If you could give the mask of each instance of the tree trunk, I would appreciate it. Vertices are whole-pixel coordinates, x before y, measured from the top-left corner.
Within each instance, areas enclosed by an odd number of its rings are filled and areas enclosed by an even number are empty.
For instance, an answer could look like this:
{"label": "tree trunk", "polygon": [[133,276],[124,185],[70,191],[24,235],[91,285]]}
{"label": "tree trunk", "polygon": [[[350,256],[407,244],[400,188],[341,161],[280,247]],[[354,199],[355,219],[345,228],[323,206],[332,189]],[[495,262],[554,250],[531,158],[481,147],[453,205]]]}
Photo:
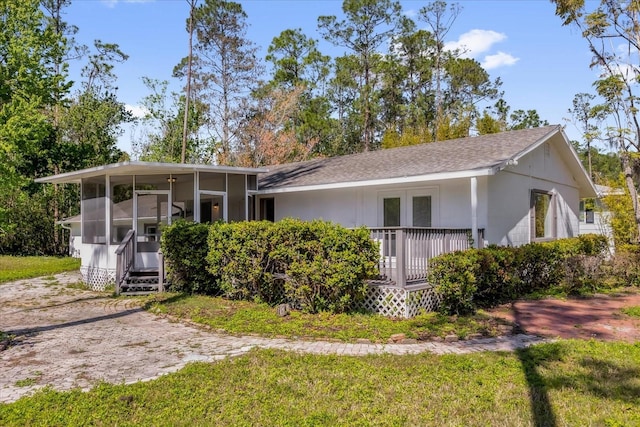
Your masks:
{"label": "tree trunk", "polygon": [[191,0],[189,3],[190,7],[189,26],[189,52],[188,56],[187,79],[184,114],[183,131],[182,144],[181,159],[181,163],[186,163],[186,149],[188,133],[188,120],[190,103],[191,87],[192,62],[193,50],[193,16],[195,5],[197,0]]}
{"label": "tree trunk", "polygon": [[638,203],[638,195],[633,178],[633,173],[631,165],[631,161],[628,153],[623,151],[621,158],[624,176],[626,185],[631,197],[634,211],[634,217],[636,225],[635,235],[633,241],[636,243],[640,242],[640,207]]}

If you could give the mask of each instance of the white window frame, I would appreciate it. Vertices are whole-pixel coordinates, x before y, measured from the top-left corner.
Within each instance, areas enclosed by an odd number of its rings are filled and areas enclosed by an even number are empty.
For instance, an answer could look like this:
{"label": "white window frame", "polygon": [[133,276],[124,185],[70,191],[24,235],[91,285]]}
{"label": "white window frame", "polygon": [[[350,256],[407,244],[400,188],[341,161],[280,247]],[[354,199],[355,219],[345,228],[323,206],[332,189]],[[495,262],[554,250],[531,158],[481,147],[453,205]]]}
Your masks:
{"label": "white window frame", "polygon": [[[556,194],[554,191],[550,191],[537,189],[532,189],[530,192],[530,242],[543,242],[556,240],[558,235],[557,230],[558,229],[557,222],[557,215],[558,211],[557,207]],[[536,218],[536,214],[535,203],[536,195],[545,195],[550,197],[549,204],[549,209],[551,209],[551,231],[550,236],[540,237],[536,237],[536,226],[535,222]]]}
{"label": "white window frame", "polygon": [[384,199],[391,198],[400,198],[400,227],[413,227],[413,207],[412,205],[413,197],[418,197],[431,196],[431,228],[439,227],[440,223],[439,206],[439,187],[425,187],[423,188],[416,188],[401,190],[387,190],[378,192],[378,223],[380,227],[384,226]]}

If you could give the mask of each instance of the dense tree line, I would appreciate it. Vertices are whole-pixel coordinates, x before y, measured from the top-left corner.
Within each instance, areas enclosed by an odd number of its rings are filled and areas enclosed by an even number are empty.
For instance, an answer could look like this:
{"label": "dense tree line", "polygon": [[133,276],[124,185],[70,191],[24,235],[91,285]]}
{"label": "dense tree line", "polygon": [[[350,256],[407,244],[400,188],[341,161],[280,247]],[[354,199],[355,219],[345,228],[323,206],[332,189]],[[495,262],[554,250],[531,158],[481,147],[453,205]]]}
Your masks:
{"label": "dense tree line", "polygon": [[288,29],[273,38],[264,60],[257,56],[257,46],[247,38],[248,18],[240,3],[218,0],[204,0],[200,2],[189,1],[192,11],[186,22],[186,30],[193,35],[193,51],[174,68],[174,76],[185,81],[185,93],[171,95],[158,91],[159,81],[149,86],[152,94],[142,102],[147,109],[151,132],[144,133],[137,141],[137,153],[144,159],[175,161],[180,159],[180,146],[184,143],[189,161],[249,166],[255,166],[300,160],[315,156],[330,156],[502,131],[545,124],[535,110],[511,110],[503,99],[500,79],[493,80],[476,60],[465,57],[463,51],[445,49],[445,38],[462,8],[437,0],[421,8],[414,21],[404,14],[399,2],[390,0],[343,0],[341,19],[336,16],[318,16],[318,32],[324,39],[343,51],[340,56],[330,57],[319,50],[319,41],[308,36],[300,29]]}
{"label": "dense tree line", "polygon": [[[69,6],[70,0],[0,0],[0,253],[62,253],[66,246],[64,230],[53,225],[59,219],[77,213],[79,195],[76,186],[43,186],[32,183],[35,178],[116,161],[126,155],[116,148],[120,124],[132,118],[118,99],[113,84],[115,77],[112,71],[114,62],[126,60],[127,56],[115,45],[97,40],[92,47],[76,44],[74,36],[78,29],[62,20],[63,10]],[[83,61],[82,81],[74,92],[67,72],[70,61]]]}
{"label": "dense tree line", "polygon": [[[141,102],[148,114],[139,123],[133,155],[143,160],[171,162],[178,161],[256,166],[455,138],[545,124],[534,110],[511,110],[504,100],[499,79],[492,80],[480,64],[457,50],[445,49],[445,39],[462,9],[439,0],[422,7],[414,20],[404,14],[399,3],[392,0],[343,0],[341,16],[318,16],[318,34],[343,52],[335,58],[320,52],[319,42],[298,29],[288,29],[273,38],[263,59],[255,43],[247,38],[248,18],[240,3],[221,0],[187,0],[185,29],[190,37],[186,56],[173,70],[174,77],[184,83],[185,91],[170,94],[168,82],[144,77],[149,93]],[[0,0],[0,241],[0,253],[63,253],[66,244],[64,230],[54,222],[77,213],[79,193],[76,186],[35,186],[33,179],[128,158],[116,145],[123,124],[134,120],[116,94],[114,65],[128,58],[116,44],[98,40],[91,46],[80,45],[75,38],[78,28],[63,19],[71,0]],[[68,71],[71,62],[82,63],[81,81],[71,81]]]}

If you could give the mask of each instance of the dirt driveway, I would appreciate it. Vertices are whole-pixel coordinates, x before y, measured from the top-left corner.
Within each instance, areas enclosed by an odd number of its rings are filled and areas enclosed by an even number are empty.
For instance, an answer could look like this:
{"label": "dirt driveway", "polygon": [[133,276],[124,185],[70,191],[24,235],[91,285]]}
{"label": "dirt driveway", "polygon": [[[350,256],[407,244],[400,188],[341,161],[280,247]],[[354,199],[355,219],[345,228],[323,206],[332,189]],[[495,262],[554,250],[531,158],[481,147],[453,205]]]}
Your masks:
{"label": "dirt driveway", "polygon": [[513,304],[509,304],[490,311],[492,315],[517,323],[523,332],[540,336],[566,338],[609,340],[616,340],[628,342],[635,342],[640,341],[640,319],[625,315],[620,310],[625,307],[640,306],[640,294],[636,290],[628,293],[611,295],[598,295],[587,298],[572,298],[564,300],[554,299],[547,299],[528,301],[519,301]]}

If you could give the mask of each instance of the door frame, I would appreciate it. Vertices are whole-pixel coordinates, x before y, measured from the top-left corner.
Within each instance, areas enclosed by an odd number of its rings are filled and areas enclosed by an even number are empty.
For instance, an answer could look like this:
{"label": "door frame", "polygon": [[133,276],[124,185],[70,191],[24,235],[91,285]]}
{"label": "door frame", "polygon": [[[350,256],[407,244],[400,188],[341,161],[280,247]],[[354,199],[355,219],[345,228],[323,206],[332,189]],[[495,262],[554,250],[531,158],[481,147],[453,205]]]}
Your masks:
{"label": "door frame", "polygon": [[132,225],[133,227],[135,237],[134,242],[134,252],[137,258],[138,252],[138,232],[139,234],[138,225],[138,196],[145,195],[167,195],[167,211],[166,215],[167,219],[167,225],[171,225],[172,215],[172,190],[134,190],[133,201]]}
{"label": "door frame", "polygon": [[222,191],[202,190],[198,190],[198,204],[197,208],[199,213],[199,222],[202,221],[202,213],[200,210],[202,206],[202,195],[222,197],[222,210],[223,218],[222,216],[224,222],[228,222],[228,214],[227,197],[227,193]]}

